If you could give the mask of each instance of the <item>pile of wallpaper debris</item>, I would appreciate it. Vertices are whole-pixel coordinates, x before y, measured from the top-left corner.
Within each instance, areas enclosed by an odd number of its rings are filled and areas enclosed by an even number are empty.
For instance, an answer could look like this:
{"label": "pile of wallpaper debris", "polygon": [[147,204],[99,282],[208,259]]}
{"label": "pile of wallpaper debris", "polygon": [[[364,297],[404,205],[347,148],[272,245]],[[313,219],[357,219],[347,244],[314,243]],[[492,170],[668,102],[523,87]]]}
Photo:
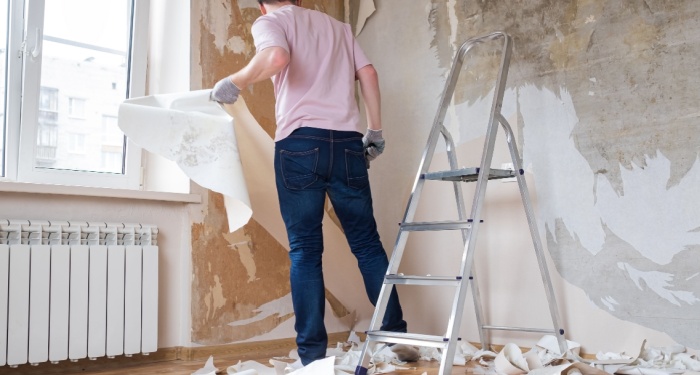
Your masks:
{"label": "pile of wallpaper debris", "polygon": [[[467,366],[470,361],[469,370],[478,375],[610,375],[700,375],[700,361],[692,355],[688,354],[684,346],[658,347],[645,348],[644,342],[638,355],[634,357],[620,353],[598,353],[594,360],[584,360],[579,357],[580,344],[568,341],[568,353],[561,354],[555,336],[544,336],[532,349],[524,353],[516,344],[508,344],[498,353],[478,349],[470,344],[463,342],[458,345],[453,362],[454,366]],[[191,375],[233,374],[242,375],[342,375],[353,374],[359,361],[362,344],[358,336],[352,333],[347,343],[338,343],[337,348],[328,350],[326,359],[313,362],[310,366],[302,367],[295,350],[287,357],[270,359],[271,367],[252,361],[240,362],[220,372],[214,365],[211,356],[203,368]],[[374,355],[368,374],[381,374],[404,370],[416,370],[407,363],[398,360],[397,355],[384,344]],[[419,350],[422,361],[441,361],[441,353],[438,349],[421,347]]]}

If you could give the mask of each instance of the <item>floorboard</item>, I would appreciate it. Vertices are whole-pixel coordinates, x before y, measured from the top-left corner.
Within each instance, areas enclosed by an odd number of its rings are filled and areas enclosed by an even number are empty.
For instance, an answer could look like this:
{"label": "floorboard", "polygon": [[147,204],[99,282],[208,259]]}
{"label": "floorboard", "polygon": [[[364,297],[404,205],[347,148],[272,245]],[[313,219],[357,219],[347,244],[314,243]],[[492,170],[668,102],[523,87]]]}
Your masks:
{"label": "floorboard", "polygon": [[[88,369],[76,369],[75,366],[63,372],[55,368],[50,371],[51,375],[66,374],[103,375],[150,375],[157,374],[180,375],[190,375],[197,370],[203,367],[206,360],[199,359],[197,360],[174,360],[130,366],[126,365],[116,368],[105,365],[109,369],[95,369],[93,365]],[[424,361],[406,364],[414,369],[386,373],[392,375],[422,375],[425,371],[429,375],[438,375],[439,363],[435,361],[430,362]],[[24,375],[45,374],[49,371],[42,371],[58,365],[43,363],[37,366],[31,366],[25,365],[15,369],[11,369],[7,367],[0,367],[0,375]],[[228,356],[214,356],[214,365],[219,368],[221,374],[226,374],[226,368],[239,362],[241,356],[232,355]],[[259,358],[248,356],[245,360],[251,360],[265,364],[269,362],[270,356]],[[454,366],[452,375],[467,373],[468,367],[462,367]],[[284,356],[288,354],[288,350],[281,351],[275,356]]]}

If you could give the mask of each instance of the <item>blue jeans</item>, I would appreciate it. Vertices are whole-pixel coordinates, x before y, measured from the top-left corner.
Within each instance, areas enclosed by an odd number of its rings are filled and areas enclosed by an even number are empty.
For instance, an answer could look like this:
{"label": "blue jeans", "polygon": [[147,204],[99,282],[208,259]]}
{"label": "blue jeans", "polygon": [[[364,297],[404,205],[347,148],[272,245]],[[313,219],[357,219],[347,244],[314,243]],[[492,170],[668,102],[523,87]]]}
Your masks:
{"label": "blue jeans", "polygon": [[[322,257],[323,249],[322,226],[325,198],[327,193],[339,219],[351,250],[357,259],[367,295],[373,305],[377,301],[388,266],[387,256],[382,246],[373,214],[372,201],[361,134],[357,132],[337,131],[314,128],[300,128],[284,139],[277,142],[275,148],[275,166],[276,182],[282,217],[286,226],[290,247],[289,257],[291,261],[290,280],[296,323],[298,353],[304,365],[325,357],[328,341],[324,323],[325,301],[325,290],[322,269]],[[382,324],[383,331],[407,332],[396,290],[393,288]]]}

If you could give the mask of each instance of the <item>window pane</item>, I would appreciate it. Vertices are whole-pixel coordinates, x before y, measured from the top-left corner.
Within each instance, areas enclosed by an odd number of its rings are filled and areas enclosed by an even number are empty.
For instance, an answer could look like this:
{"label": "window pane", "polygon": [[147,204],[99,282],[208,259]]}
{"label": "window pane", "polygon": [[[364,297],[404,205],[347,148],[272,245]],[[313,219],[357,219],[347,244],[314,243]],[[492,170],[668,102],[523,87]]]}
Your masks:
{"label": "window pane", "polygon": [[8,26],[9,22],[8,13],[8,6],[9,0],[0,1],[0,72],[2,76],[0,79],[0,160],[0,177],[5,177],[5,138],[6,140],[5,102],[7,83],[7,65],[6,65],[8,38]]}
{"label": "window pane", "polygon": [[[52,0],[46,2],[42,59],[41,87],[38,120],[36,167],[112,173],[124,173],[124,135],[119,131],[116,122],[105,125],[104,117],[116,117],[119,104],[127,97],[130,17],[130,0]],[[114,136],[120,139],[115,150]],[[113,155],[105,156],[105,146]]]}

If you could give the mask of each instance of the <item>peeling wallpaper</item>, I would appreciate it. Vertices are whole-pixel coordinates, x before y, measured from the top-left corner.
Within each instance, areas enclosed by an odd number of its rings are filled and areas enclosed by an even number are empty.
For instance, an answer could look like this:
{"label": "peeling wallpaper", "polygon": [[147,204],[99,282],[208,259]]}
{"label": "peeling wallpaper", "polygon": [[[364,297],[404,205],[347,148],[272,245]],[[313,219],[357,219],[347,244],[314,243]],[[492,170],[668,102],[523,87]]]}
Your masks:
{"label": "peeling wallpaper", "polygon": [[253,318],[258,315],[258,308],[271,300],[275,300],[289,294],[289,262],[286,249],[272,239],[262,227],[252,219],[245,227],[233,233],[228,233],[226,218],[222,195],[210,191],[208,212],[202,224],[194,224],[192,231],[193,263],[192,326],[192,342],[210,345],[242,341],[269,331],[293,315],[288,313],[271,315],[266,319],[253,321],[233,327],[229,323]]}
{"label": "peeling wallpaper", "polygon": [[[380,232],[387,248],[391,248],[442,87],[456,49],[467,38],[502,29],[514,37],[514,50],[503,112],[516,130],[521,151],[532,176],[539,224],[558,275],[585,292],[591,302],[612,316],[669,334],[676,342],[700,349],[700,264],[699,162],[700,76],[694,73],[700,54],[700,1],[635,0],[623,2],[608,0],[410,0],[381,0],[358,38],[363,48],[380,72],[387,152],[370,170]],[[192,300],[193,342],[204,344],[218,344],[266,337],[291,323],[287,289],[288,265],[286,251],[255,221],[234,234],[225,234],[225,217],[216,194],[212,193],[203,220],[192,227],[194,280]],[[253,1],[197,1],[191,2],[198,39],[193,41],[193,58],[201,67],[201,87],[210,87],[219,78],[243,66],[253,54],[250,26],[259,13]],[[445,122],[457,141],[461,153],[470,153],[484,131],[474,124],[485,124],[499,52],[488,46],[479,46],[465,67]],[[269,135],[274,133],[274,102],[271,83],[263,82],[242,93],[252,112]],[[305,1],[304,5],[344,18],[342,1]],[[402,300],[409,315],[426,310],[426,304],[409,293]],[[329,307],[337,317],[351,316],[351,312],[329,293]],[[359,2],[350,0],[348,20],[353,21]],[[563,306],[565,324],[573,306]],[[446,207],[432,200],[429,211]],[[430,261],[440,268],[439,257]]]}
{"label": "peeling wallpaper", "polygon": [[[432,45],[442,68],[449,68],[455,49],[467,38],[498,29],[507,31],[514,39],[513,69],[508,84],[515,87],[527,83],[552,89],[564,86],[576,98],[579,122],[573,134],[579,149],[596,173],[604,174],[618,194],[623,193],[621,170],[636,165],[645,166],[647,155],[655,155],[658,150],[673,162],[668,185],[674,185],[687,173],[695,162],[700,142],[700,132],[691,130],[697,114],[695,86],[700,79],[697,75],[687,75],[693,68],[700,49],[698,39],[700,4],[693,1],[639,1],[621,2],[600,0],[562,1],[464,1],[455,3],[443,0],[431,0],[429,21],[434,34]],[[482,66],[495,59],[482,59],[470,68],[470,73],[479,74],[480,82],[467,93],[459,93],[457,103],[472,101],[489,93],[491,83],[486,78],[492,75],[496,65]],[[633,141],[634,148],[616,141],[619,136]],[[658,132],[658,127],[664,127],[665,132]]]}
{"label": "peeling wallpaper", "polygon": [[[217,345],[245,341],[291,337],[293,333],[293,315],[289,282],[289,262],[287,250],[259,223],[253,219],[241,229],[232,233],[228,232],[222,195],[206,190],[207,199],[201,215],[197,215],[192,226],[192,342],[201,345]],[[191,2],[193,29],[192,47],[193,77],[202,81],[193,83],[193,88],[210,87],[221,78],[243,67],[253,57],[255,50],[250,32],[251,25],[260,14],[256,0],[203,1],[199,0]],[[272,137],[275,129],[274,96],[271,82],[267,81],[255,85],[242,92],[249,109],[266,133]],[[332,321],[328,323],[330,332],[335,332],[340,324],[346,331],[353,323],[354,315],[331,292],[327,291],[327,311]],[[342,0],[304,0],[303,5],[332,15],[342,21],[344,8]]]}
{"label": "peeling wallpaper", "polygon": [[[535,182],[531,189],[537,193],[538,220],[557,272],[568,282],[582,289],[596,306],[614,316],[667,334],[679,343],[700,349],[700,257],[700,189],[700,130],[700,75],[694,73],[700,56],[700,1],[529,0],[492,1],[422,0],[408,3],[397,0],[378,1],[378,9],[360,36],[360,43],[379,70],[383,93],[386,149],[385,161],[393,167],[377,166],[373,172],[382,212],[380,227],[387,231],[405,203],[406,194],[396,194],[397,185],[410,184],[410,167],[415,167],[456,49],[468,38],[501,29],[514,37],[514,48],[503,111],[517,131],[521,151]],[[464,148],[484,135],[498,60],[497,49],[480,45],[466,63],[445,122],[465,154],[475,152]],[[406,160],[409,166],[395,167]]]}

